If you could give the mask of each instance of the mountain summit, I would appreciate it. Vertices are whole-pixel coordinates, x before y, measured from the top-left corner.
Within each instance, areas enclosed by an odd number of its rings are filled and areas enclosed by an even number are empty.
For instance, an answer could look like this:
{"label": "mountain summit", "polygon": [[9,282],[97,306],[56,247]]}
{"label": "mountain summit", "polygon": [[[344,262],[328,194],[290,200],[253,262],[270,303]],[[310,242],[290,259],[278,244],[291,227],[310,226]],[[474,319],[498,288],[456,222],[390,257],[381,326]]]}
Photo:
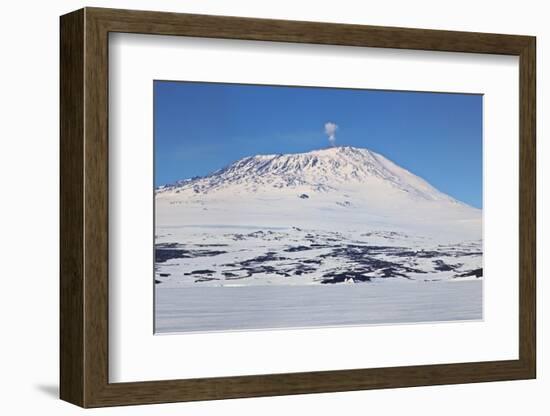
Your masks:
{"label": "mountain summit", "polygon": [[368,186],[385,184],[397,190],[408,193],[412,197],[432,201],[445,201],[459,203],[455,199],[439,191],[424,180],[392,162],[383,156],[368,149],[351,147],[332,147],[330,148],[295,154],[259,155],[243,158],[207,176],[184,180],[161,188],[159,192],[184,192],[191,189],[196,195],[230,189],[234,192],[272,192],[276,190],[298,189],[314,192],[326,192],[337,191],[343,188],[362,188],[366,191]]}
{"label": "mountain summit", "polygon": [[161,218],[182,217],[195,220],[207,215],[209,223],[214,212],[221,216],[216,223],[230,219],[243,218],[267,221],[268,217],[278,223],[291,224],[289,218],[296,219],[303,218],[308,221],[321,218],[328,221],[361,223],[368,222],[390,228],[398,224],[411,224],[444,221],[460,222],[460,226],[473,219],[478,225],[481,220],[481,211],[471,207],[441,192],[424,180],[379,154],[365,148],[345,147],[333,147],[304,153],[250,156],[239,160],[207,176],[183,180],[171,185],[160,187],[156,193],[157,209],[168,210]]}

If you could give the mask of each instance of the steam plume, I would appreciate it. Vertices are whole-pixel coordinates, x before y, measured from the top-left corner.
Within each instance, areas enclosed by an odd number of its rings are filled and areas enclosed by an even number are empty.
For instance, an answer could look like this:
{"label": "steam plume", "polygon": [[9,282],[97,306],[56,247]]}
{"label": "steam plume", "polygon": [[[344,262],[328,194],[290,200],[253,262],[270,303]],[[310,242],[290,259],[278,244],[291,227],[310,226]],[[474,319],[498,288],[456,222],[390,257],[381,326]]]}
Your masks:
{"label": "steam plume", "polygon": [[326,133],[331,146],[335,146],[335,142],[336,138],[335,135],[338,128],[336,124],[331,122],[327,122],[324,126],[325,132]]}

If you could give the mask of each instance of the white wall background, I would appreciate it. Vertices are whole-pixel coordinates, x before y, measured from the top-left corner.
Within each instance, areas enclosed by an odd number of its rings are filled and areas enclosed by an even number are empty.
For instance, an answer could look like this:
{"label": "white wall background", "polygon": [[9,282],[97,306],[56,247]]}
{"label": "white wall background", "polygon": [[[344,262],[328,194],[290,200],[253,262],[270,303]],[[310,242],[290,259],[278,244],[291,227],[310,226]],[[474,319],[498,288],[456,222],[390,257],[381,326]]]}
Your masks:
{"label": "white wall background", "polygon": [[269,415],[309,413],[320,415],[339,413],[360,414],[372,413],[421,415],[512,414],[546,415],[550,406],[550,363],[545,354],[549,330],[543,331],[548,310],[544,303],[550,300],[550,294],[544,281],[547,262],[543,265],[543,246],[550,237],[550,226],[541,216],[550,203],[543,189],[550,171],[542,165],[550,162],[550,146],[544,140],[545,102],[550,99],[550,89],[545,75],[550,69],[546,63],[550,53],[550,31],[546,2],[533,0],[513,1],[496,0],[474,1],[387,0],[383,2],[278,0],[262,1],[232,0],[223,2],[214,0],[160,0],[81,1],[55,0],[46,2],[22,0],[3,4],[0,21],[2,59],[0,63],[0,187],[3,197],[0,206],[0,236],[3,286],[0,292],[1,341],[0,346],[0,411],[4,414],[40,414],[73,415],[84,411],[57,399],[58,381],[58,81],[58,16],[84,6],[95,6],[288,19],[536,35],[538,43],[538,196],[539,227],[538,234],[539,378],[534,381],[507,382],[268,398],[91,410],[88,414],[123,415],[207,415],[256,414]]}

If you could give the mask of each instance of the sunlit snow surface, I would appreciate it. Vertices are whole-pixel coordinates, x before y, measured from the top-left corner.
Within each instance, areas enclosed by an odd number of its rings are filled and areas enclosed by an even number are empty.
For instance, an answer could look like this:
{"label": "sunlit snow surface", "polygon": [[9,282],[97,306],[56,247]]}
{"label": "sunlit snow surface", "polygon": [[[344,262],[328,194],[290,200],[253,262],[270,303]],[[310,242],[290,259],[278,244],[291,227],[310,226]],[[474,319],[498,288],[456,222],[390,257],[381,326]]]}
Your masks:
{"label": "sunlit snow surface", "polygon": [[396,281],[355,285],[319,286],[281,286],[215,287],[157,288],[156,333],[195,332],[206,332],[210,331],[297,328],[339,326],[477,320],[482,317],[481,280],[473,281],[426,283],[400,282]]}
{"label": "sunlit snow surface", "polygon": [[482,319],[482,240],[481,211],[466,205],[440,192],[418,177],[371,151],[352,148],[333,148],[304,154],[260,156],[243,159],[207,177],[184,181],[156,191],[155,264],[155,314],[156,332],[210,331],[466,320]]}

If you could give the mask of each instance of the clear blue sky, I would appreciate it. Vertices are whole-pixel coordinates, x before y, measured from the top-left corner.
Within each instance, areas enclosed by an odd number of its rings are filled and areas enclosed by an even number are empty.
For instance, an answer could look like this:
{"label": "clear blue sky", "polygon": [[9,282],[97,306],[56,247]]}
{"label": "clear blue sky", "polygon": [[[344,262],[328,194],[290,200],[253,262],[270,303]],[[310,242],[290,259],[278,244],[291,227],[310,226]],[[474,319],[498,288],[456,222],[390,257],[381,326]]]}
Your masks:
{"label": "clear blue sky", "polygon": [[155,186],[195,176],[203,176],[242,157],[259,154],[296,153],[327,147],[329,143],[324,131],[324,124],[329,121],[337,124],[336,146],[366,147],[387,157],[399,165],[422,177],[440,190],[475,207],[482,208],[482,95],[315,88],[154,81]]}

